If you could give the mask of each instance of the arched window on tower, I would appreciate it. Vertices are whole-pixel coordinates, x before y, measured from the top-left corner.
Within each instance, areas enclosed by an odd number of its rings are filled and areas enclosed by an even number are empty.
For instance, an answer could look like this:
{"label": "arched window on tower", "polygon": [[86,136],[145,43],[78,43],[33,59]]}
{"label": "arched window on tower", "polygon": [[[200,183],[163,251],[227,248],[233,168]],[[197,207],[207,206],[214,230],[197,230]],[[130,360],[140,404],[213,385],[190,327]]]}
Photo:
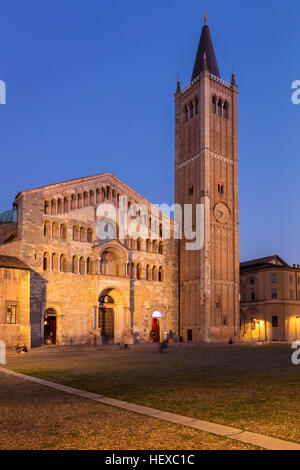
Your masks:
{"label": "arched window on tower", "polygon": [[217,114],[220,116],[222,116],[222,101],[223,100],[219,99],[217,105]]}
{"label": "arched window on tower", "polygon": [[193,118],[194,116],[194,105],[192,101],[190,104],[190,118]]}
{"label": "arched window on tower", "polygon": [[136,279],[139,280],[141,279],[141,265],[139,264],[137,264],[136,269]]}
{"label": "arched window on tower", "polygon": [[158,280],[159,282],[163,282],[164,278],[163,280],[163,269],[161,265],[158,270]]}
{"label": "arched window on tower", "polygon": [[185,106],[185,122],[187,122],[189,118],[189,113],[188,106]]}
{"label": "arched window on tower", "polygon": [[195,100],[195,115],[198,115],[199,109],[199,104],[198,97],[196,97]]}
{"label": "arched window on tower", "polygon": [[226,100],[223,105],[223,116],[226,120],[228,117],[228,104]]}
{"label": "arched window on tower", "polygon": [[216,111],[216,98],[214,95],[212,98],[212,111],[215,115]]}

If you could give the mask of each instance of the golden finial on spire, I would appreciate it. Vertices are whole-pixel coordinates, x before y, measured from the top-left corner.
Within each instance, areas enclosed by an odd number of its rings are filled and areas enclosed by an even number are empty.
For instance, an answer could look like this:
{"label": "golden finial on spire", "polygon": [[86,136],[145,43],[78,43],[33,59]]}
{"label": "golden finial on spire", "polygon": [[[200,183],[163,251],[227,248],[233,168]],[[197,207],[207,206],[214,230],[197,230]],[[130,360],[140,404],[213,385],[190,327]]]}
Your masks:
{"label": "golden finial on spire", "polygon": [[207,20],[208,16],[205,12],[204,17],[204,24],[206,25],[207,24]]}

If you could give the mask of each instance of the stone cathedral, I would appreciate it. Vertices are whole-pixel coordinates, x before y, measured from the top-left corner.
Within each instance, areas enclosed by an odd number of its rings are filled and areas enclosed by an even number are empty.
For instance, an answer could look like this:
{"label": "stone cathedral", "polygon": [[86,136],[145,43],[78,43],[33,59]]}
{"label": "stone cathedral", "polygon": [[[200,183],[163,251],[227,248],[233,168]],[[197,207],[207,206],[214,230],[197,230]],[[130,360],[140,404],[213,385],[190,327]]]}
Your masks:
{"label": "stone cathedral", "polygon": [[[178,80],[175,98],[175,202],[182,207],[186,204],[204,207],[202,223],[204,238],[203,245],[196,250],[187,250],[185,237],[178,239],[175,235],[175,222],[168,217],[171,229],[169,238],[164,237],[163,222],[167,216],[158,209],[154,213],[150,203],[114,175],[106,173],[66,181],[19,192],[13,203],[13,209],[0,215],[0,338],[10,346],[25,344],[30,347],[46,344],[64,345],[85,343],[94,344],[107,343],[160,341],[167,337],[174,340],[216,342],[239,337],[239,261],[238,194],[237,87],[233,73],[230,85],[221,79],[209,30],[205,17],[190,83],[182,90]],[[147,237],[121,237],[119,223],[114,224],[109,214],[99,214],[99,205],[108,203],[118,209],[125,196],[131,216],[141,216],[139,205],[147,207],[142,219],[147,231]],[[193,231],[197,230],[199,222],[193,210],[192,221],[182,220],[182,226],[191,223]],[[99,238],[99,229],[107,233],[107,239]]]}

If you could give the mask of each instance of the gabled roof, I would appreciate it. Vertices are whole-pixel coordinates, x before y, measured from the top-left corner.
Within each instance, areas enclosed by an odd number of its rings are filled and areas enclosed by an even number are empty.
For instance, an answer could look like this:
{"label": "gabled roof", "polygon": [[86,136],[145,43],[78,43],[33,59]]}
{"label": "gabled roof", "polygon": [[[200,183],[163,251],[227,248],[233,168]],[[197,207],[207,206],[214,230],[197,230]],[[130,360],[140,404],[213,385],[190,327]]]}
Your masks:
{"label": "gabled roof", "polygon": [[243,271],[247,271],[260,269],[273,268],[271,269],[278,268],[291,268],[291,266],[278,255],[272,255],[270,256],[264,257],[247,261],[243,262],[240,263],[240,270]]}
{"label": "gabled roof", "polygon": [[17,258],[12,256],[0,255],[0,267],[14,268],[21,269],[30,270],[30,267],[28,266]]}
{"label": "gabled roof", "polygon": [[220,74],[216,58],[212,40],[211,38],[210,31],[205,18],[205,23],[202,29],[194,66],[191,81],[192,81],[200,75],[202,68],[204,53],[206,58],[207,67],[210,73],[215,76],[220,78]]}

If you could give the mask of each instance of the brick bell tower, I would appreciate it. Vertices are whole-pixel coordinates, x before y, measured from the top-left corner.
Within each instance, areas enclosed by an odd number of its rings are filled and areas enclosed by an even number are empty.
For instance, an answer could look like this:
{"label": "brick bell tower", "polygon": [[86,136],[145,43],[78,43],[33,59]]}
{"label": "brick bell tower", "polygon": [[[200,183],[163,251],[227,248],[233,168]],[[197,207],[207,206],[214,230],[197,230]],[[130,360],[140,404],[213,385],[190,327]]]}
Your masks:
{"label": "brick bell tower", "polygon": [[212,342],[225,341],[239,337],[239,242],[238,207],[238,151],[237,100],[238,90],[233,72],[230,85],[221,79],[206,16],[204,14],[204,22],[190,84],[182,90],[178,80],[175,98],[175,202],[181,205],[193,204],[193,230],[198,229],[196,225],[195,210],[196,204],[204,204],[204,243],[201,249],[191,251],[186,249],[186,238],[180,240],[180,334],[184,340]]}

